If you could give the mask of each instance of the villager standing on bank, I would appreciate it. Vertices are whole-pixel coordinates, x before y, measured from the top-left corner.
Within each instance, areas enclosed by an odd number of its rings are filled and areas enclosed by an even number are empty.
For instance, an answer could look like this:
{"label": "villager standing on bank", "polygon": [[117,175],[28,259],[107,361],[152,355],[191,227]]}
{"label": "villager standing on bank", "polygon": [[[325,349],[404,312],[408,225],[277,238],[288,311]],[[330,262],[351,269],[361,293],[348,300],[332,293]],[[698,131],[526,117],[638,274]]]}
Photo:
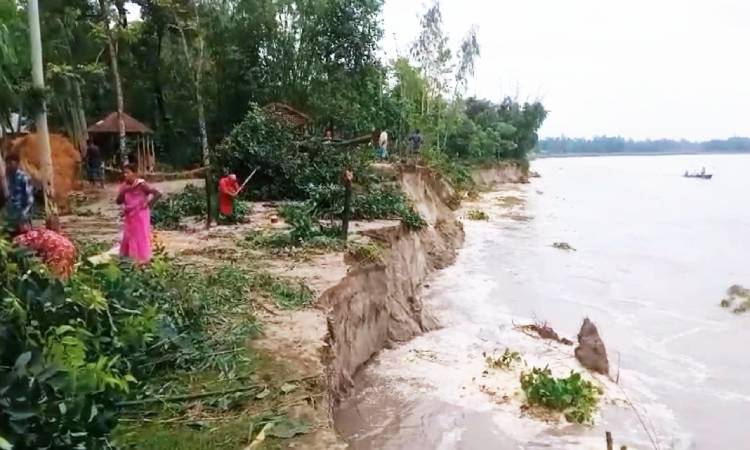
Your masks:
{"label": "villager standing on bank", "polygon": [[386,130],[382,130],[379,135],[378,140],[378,157],[383,160],[388,159],[388,135]]}
{"label": "villager standing on bank", "polygon": [[150,208],[154,202],[161,197],[161,193],[147,184],[144,179],[138,178],[137,168],[136,164],[127,164],[123,171],[124,182],[120,186],[116,204],[122,205],[123,229],[120,247],[120,256],[131,259],[138,264],[143,264],[149,262],[152,256],[151,239]]}
{"label": "villager standing on bank", "polygon": [[227,222],[233,213],[233,206],[234,200],[237,196],[239,194],[240,188],[235,174],[229,174],[219,180],[218,190],[219,220],[222,221]]}
{"label": "villager standing on bank", "polygon": [[98,183],[103,189],[104,185],[104,171],[103,160],[100,148],[94,143],[92,139],[87,140],[86,156],[87,168],[87,173],[90,184],[93,185]]}
{"label": "villager standing on bank", "polygon": [[419,155],[423,141],[420,130],[416,128],[413,133],[409,137],[410,148],[411,156],[417,157]]}
{"label": "villager standing on bank", "polygon": [[8,196],[6,208],[7,224],[9,231],[12,235],[16,235],[28,231],[31,225],[31,213],[34,201],[33,188],[30,177],[20,168],[20,158],[18,153],[11,153],[6,158],[6,171],[5,175],[8,191]]}
{"label": "villager standing on bank", "polygon": [[27,231],[15,237],[13,243],[18,246],[26,248],[40,258],[50,271],[54,275],[59,278],[66,279],[72,274],[76,259],[76,251],[75,247],[70,240],[60,233],[60,223],[58,217],[54,216],[49,216],[46,221],[46,228],[39,228]]}

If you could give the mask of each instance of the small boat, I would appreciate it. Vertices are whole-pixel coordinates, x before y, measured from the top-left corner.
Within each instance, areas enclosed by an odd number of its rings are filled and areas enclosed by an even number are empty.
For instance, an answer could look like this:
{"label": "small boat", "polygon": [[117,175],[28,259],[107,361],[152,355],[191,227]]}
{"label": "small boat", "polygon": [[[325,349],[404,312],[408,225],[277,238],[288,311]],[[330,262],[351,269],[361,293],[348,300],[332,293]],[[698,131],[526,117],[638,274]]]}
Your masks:
{"label": "small boat", "polygon": [[685,173],[683,176],[687,178],[697,178],[709,180],[712,179],[713,174],[697,173],[693,174]]}

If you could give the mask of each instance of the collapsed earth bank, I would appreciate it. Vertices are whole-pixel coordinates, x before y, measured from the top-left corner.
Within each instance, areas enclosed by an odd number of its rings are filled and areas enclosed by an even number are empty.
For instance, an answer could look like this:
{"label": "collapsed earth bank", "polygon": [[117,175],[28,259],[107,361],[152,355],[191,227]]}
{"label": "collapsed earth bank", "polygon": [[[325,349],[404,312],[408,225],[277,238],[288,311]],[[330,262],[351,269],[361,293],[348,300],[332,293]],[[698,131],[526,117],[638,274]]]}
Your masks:
{"label": "collapsed earth bank", "polygon": [[[318,425],[316,432],[302,438],[298,443],[310,449],[346,447],[332,428],[333,407],[353,386],[353,379],[358,370],[381,350],[407,341],[425,332],[438,328],[439,323],[419,296],[420,287],[431,273],[452,264],[464,239],[463,227],[449,205],[455,202],[456,192],[444,178],[427,168],[418,166],[402,166],[383,170],[396,170],[395,176],[400,186],[426,224],[421,230],[411,230],[394,220],[361,229],[357,238],[378,246],[381,250],[375,260],[355,261],[345,257],[348,267],[343,271],[334,262],[324,261],[321,269],[329,280],[321,288],[316,308],[296,311],[285,317],[274,317],[264,324],[264,337],[256,345],[279,359],[284,359],[299,376],[323,378],[325,394],[323,401],[300,412],[301,416]],[[502,164],[494,167],[485,167],[471,174],[478,186],[488,188],[496,184],[526,182],[526,170],[515,164]]]}

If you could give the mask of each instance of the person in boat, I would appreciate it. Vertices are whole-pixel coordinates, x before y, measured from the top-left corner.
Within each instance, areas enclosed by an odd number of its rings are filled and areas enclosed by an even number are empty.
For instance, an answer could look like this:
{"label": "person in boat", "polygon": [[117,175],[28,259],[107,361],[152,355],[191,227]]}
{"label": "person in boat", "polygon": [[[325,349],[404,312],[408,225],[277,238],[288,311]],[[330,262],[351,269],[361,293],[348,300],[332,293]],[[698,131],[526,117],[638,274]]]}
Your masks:
{"label": "person in boat", "polygon": [[702,169],[700,175],[703,176],[706,174],[706,170],[705,167],[702,167]]}

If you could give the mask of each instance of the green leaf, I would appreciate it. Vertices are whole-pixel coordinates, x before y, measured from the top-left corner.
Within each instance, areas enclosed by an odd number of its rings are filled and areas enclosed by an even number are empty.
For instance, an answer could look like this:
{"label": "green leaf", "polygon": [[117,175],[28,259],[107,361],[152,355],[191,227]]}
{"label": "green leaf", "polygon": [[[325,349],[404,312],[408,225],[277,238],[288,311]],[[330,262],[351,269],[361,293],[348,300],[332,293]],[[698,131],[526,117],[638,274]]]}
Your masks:
{"label": "green leaf", "polygon": [[289,383],[285,383],[285,384],[281,386],[280,390],[285,394],[287,394],[297,389],[299,386],[295,384]]}
{"label": "green leaf", "polygon": [[308,432],[309,427],[301,421],[296,419],[289,419],[285,418],[275,423],[266,433],[267,436],[275,437],[284,439],[288,439],[300,434],[304,434]]}
{"label": "green leaf", "polygon": [[26,367],[31,360],[32,356],[32,352],[25,352],[20,355],[15,361],[14,370],[18,376],[22,375],[26,373]]}
{"label": "green leaf", "polygon": [[13,450],[13,445],[1,436],[0,437],[0,450]]}

